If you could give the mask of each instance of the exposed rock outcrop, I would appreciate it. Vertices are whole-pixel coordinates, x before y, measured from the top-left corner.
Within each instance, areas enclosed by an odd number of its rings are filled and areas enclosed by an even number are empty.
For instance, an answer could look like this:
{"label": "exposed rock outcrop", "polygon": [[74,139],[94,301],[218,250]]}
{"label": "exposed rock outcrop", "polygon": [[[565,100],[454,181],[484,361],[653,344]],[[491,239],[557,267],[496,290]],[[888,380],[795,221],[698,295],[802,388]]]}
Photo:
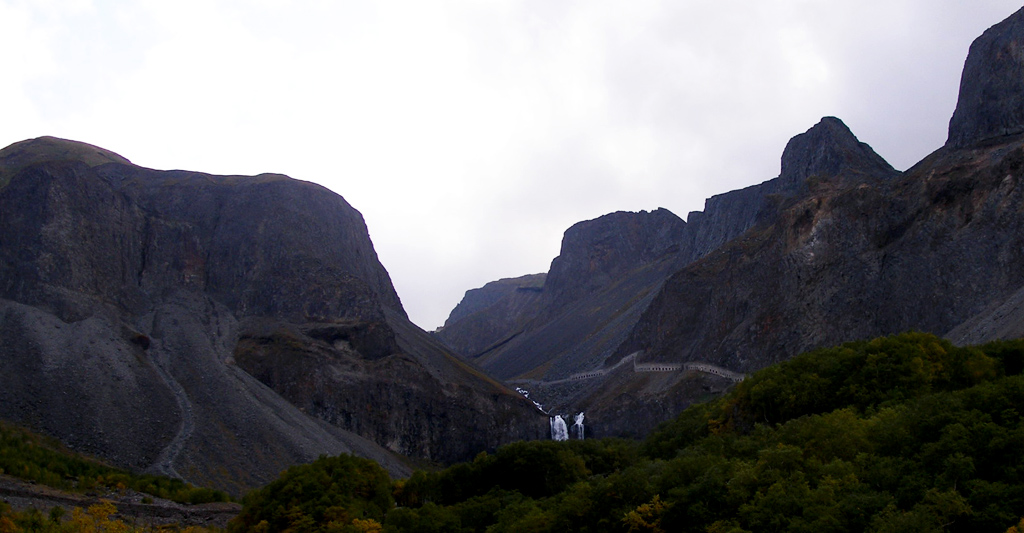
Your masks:
{"label": "exposed rock outcrop", "polygon": [[852,184],[865,180],[890,179],[898,173],[868,145],[859,141],[842,121],[834,117],[826,117],[806,132],[791,139],[783,151],[780,175],[774,179],[742,189],[714,196],[706,200],[704,212],[692,212],[688,215],[685,241],[686,245],[680,258],[685,263],[695,261],[740,235],[759,222],[766,222],[776,213],[784,199],[803,193],[817,180],[842,176]]}
{"label": "exposed rock outcrop", "polygon": [[[989,30],[972,45],[948,144],[900,176],[864,181],[846,171],[807,180],[808,189],[782,204],[774,218],[763,217],[745,233],[671,276],[617,354],[644,353],[643,360],[670,363],[703,361],[740,371],[752,371],[810,349],[851,340],[886,335],[913,329],[946,335],[957,342],[974,343],[1021,334],[1024,249],[1021,180],[1024,175],[1024,143],[1021,98],[1024,93],[1020,47],[1024,33],[1024,10]],[[619,385],[593,393],[588,417],[596,431],[600,419],[628,412],[645,412],[652,405],[694,395],[684,380],[660,386]],[[637,429],[619,427],[618,433]]]}
{"label": "exposed rock outcrop", "polygon": [[535,274],[491,282],[480,288],[468,290],[463,299],[451,313],[445,323],[435,334],[440,339],[458,353],[473,358],[521,333],[528,322],[534,318],[539,310],[546,274]]}
{"label": "exposed rock outcrop", "polygon": [[604,290],[631,271],[654,262],[668,254],[678,252],[686,223],[669,210],[661,208],[651,212],[616,212],[591,220],[578,223],[569,228],[563,236],[560,253],[552,262],[545,284],[544,301],[545,313],[550,316],[574,301]]}
{"label": "exposed rock outcrop", "polygon": [[[622,363],[628,356],[641,368],[658,361],[665,368],[679,368],[682,363],[702,362],[741,372],[758,368],[807,348],[856,330],[849,327],[857,312],[840,316],[834,294],[839,283],[804,286],[810,275],[791,265],[797,256],[828,272],[836,262],[831,254],[854,254],[868,229],[877,232],[878,228],[846,227],[821,213],[835,202],[852,210],[842,219],[863,217],[874,209],[886,211],[886,218],[901,216],[885,199],[900,174],[858,138],[838,119],[828,116],[807,131],[791,139],[782,155],[780,176],[763,183],[707,199],[705,212],[691,213],[687,224],[667,212],[611,215],[577,225],[567,231],[562,250],[546,280],[540,309],[521,333],[477,357],[482,367],[531,391],[531,397],[556,411],[586,411],[592,435],[641,436],[659,421],[695,401],[729,387],[729,379],[696,371],[642,372]],[[795,302],[801,291],[820,291],[817,297],[835,313],[813,307],[806,314],[819,320],[793,328],[786,314],[749,319],[749,313],[764,301]],[[775,246],[798,253],[780,260],[767,253]],[[838,290],[842,298],[852,298],[862,287],[855,283]],[[823,238],[841,238],[835,249],[824,250]],[[859,218],[861,224],[876,225],[881,221]],[[457,321],[445,329],[458,329]]]}
{"label": "exposed rock outcrop", "polygon": [[957,105],[949,124],[947,146],[954,148],[963,148],[987,141],[1024,132],[1024,8],[1010,17],[988,29],[972,43],[962,75]]}
{"label": "exposed rock outcrop", "polygon": [[522,276],[517,278],[508,278],[488,283],[480,288],[468,290],[458,305],[453,309],[445,323],[446,326],[462,320],[469,316],[484,310],[506,298],[538,293],[543,286],[547,274],[542,273]]}
{"label": "exposed rock outcrop", "polygon": [[[440,461],[470,458],[482,449],[519,438],[542,437],[547,422],[530,403],[458,359],[409,322],[385,270],[378,261],[361,216],[339,196],[319,186],[278,175],[216,176],[184,171],[157,171],[134,166],[119,155],[81,143],[42,137],[0,150],[0,376],[0,415],[41,430],[125,466],[162,472],[237,492],[269,480],[286,466],[328,453],[353,452],[376,459],[397,474],[409,471],[390,451]],[[434,432],[403,433],[438,419],[460,420]],[[272,365],[297,363],[289,369],[275,369]]]}
{"label": "exposed rock outcrop", "polygon": [[816,347],[914,329],[943,334],[1021,286],[1024,278],[1020,272],[1023,219],[1017,215],[1022,155],[1021,142],[981,151],[936,153],[890,186],[826,187],[803,198],[782,212],[775,224],[748,233],[674,275],[622,350],[645,349],[651,359],[678,361],[701,360],[747,372]]}
{"label": "exposed rock outcrop", "polygon": [[840,177],[848,185],[858,184],[865,179],[890,178],[898,173],[868,145],[859,141],[842,121],[834,117],[825,117],[806,132],[792,138],[784,149],[781,160],[781,172],[774,193],[802,191],[808,186],[807,180],[814,178],[827,179]]}
{"label": "exposed rock outcrop", "polygon": [[[521,377],[529,373],[561,377],[600,364],[601,358],[607,356],[631,320],[645,305],[645,298],[666,275],[665,258],[677,252],[686,224],[665,208],[651,212],[619,212],[576,224],[565,233],[560,254],[553,262],[537,302],[505,322],[521,326],[501,336],[479,336],[472,341],[475,347],[487,347],[482,352],[470,353],[482,367],[502,379]],[[446,325],[442,335],[454,337],[468,336],[473,333],[473,321],[465,319]],[[630,276],[626,273],[644,269],[646,275]],[[537,368],[546,363],[543,371]]]}
{"label": "exposed rock outcrop", "polygon": [[[489,346],[483,353],[465,352],[497,376],[528,387],[548,406],[582,408],[581,400],[605,385],[600,381],[562,383],[552,388],[546,383],[563,382],[571,376],[615,365],[626,355],[643,347],[628,352],[624,348],[629,332],[633,331],[666,280],[682,268],[760,224],[768,225],[800,197],[820,188],[884,183],[899,174],[868,146],[860,142],[839,119],[827,117],[806,132],[791,139],[783,153],[781,175],[758,185],[709,198],[704,213],[691,213],[687,224],[664,208],[650,213],[615,213],[575,225],[566,232],[559,257],[553,261],[538,305],[521,332],[501,338],[483,335],[476,337],[477,346]],[[445,326],[445,331],[467,336],[473,333],[459,319]]]}

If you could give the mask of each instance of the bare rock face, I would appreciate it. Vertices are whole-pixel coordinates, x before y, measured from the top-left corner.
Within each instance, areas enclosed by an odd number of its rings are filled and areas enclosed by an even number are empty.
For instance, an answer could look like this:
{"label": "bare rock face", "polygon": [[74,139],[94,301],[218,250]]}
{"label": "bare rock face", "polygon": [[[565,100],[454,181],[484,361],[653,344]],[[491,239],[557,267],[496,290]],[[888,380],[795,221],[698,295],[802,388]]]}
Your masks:
{"label": "bare rock face", "polygon": [[986,31],[972,43],[963,71],[956,109],[950,121],[947,145],[953,148],[963,148],[989,140],[1024,132],[1024,8]]}
{"label": "bare rock face", "polygon": [[861,180],[857,175],[875,178],[893,177],[897,172],[868,145],[859,141],[842,121],[834,117],[823,117],[821,121],[806,132],[792,138],[784,149],[781,161],[781,171],[777,190],[795,191],[807,186],[807,180],[815,177],[830,178],[848,173],[853,175],[851,181],[856,182]]}
{"label": "bare rock face", "polygon": [[546,273],[521,276],[517,278],[508,278],[488,283],[481,288],[471,289],[466,292],[462,301],[453,309],[445,323],[445,327],[462,320],[469,316],[484,310],[512,295],[520,295],[524,293],[539,293],[544,284]]}
{"label": "bare rock face", "polygon": [[436,336],[458,353],[472,358],[492,348],[498,344],[522,332],[526,324],[535,317],[540,305],[546,274],[535,274],[491,282],[480,288],[468,290],[463,299],[451,313],[444,326],[435,332]]}
{"label": "bare rock face", "polygon": [[706,200],[704,212],[689,213],[681,261],[689,263],[702,257],[745,232],[759,222],[766,222],[777,213],[781,202],[796,195],[806,193],[810,185],[819,180],[842,176],[854,185],[865,181],[890,179],[899,174],[868,145],[859,141],[842,121],[834,117],[825,117],[807,131],[792,138],[785,147],[781,160],[780,176],[760,184],[714,196]]}
{"label": "bare rock face", "polygon": [[[164,473],[239,492],[267,481],[289,465],[347,451],[376,459],[398,476],[409,470],[394,453],[441,461],[463,460],[506,441],[543,436],[547,422],[531,404],[457,358],[409,322],[384,267],[378,261],[361,215],[339,196],[319,186],[276,175],[245,177],[144,169],[111,152],[73,141],[45,138],[21,142],[0,152],[0,377],[0,416],[34,427],[126,467]],[[453,421],[433,431],[423,425],[441,419]]]}
{"label": "bare rock face", "polygon": [[819,187],[783,210],[775,223],[746,234],[672,276],[622,350],[643,349],[651,360],[683,362],[702,361],[743,372],[750,372],[810,349],[852,340],[918,330],[942,335],[989,308],[1008,301],[1024,283],[1021,270],[1024,223],[1018,208],[1022,200],[1020,182],[1024,175],[1024,144],[1020,140],[976,150],[938,151],[893,182],[882,185],[850,187]]}
{"label": "bare rock face", "polygon": [[[750,372],[816,347],[912,330],[943,334],[957,343],[974,343],[1020,335],[1022,327],[1024,224],[1021,209],[1024,172],[1024,77],[1022,73],[1024,9],[989,30],[972,45],[962,79],[960,100],[952,119],[947,144],[901,175],[861,182],[846,169],[836,175],[807,173],[807,190],[780,204],[775,217],[764,217],[747,231],[670,276],[618,353],[643,353],[643,360],[680,364],[704,363],[741,372]],[[647,405],[694,394],[682,381],[646,389],[647,398],[626,387],[606,391],[588,421],[604,412],[642,411]]]}
{"label": "bare rock face", "polygon": [[[664,259],[677,252],[686,224],[669,210],[659,209],[652,212],[618,212],[573,225],[564,236],[560,255],[553,261],[550,273],[545,277],[518,278],[488,285],[479,292],[495,294],[512,286],[517,288],[477,312],[461,316],[456,312],[437,335],[499,378],[508,379],[528,373],[547,362],[546,373],[563,376],[592,364],[624,332],[623,327],[643,307],[644,298],[664,276]],[[617,283],[636,269],[646,269],[647,275],[633,277],[628,284]],[[480,297],[470,290],[460,307],[473,305]],[[525,287],[524,283],[534,283],[543,279],[543,287]],[[594,330],[606,329],[603,335],[593,335]],[[571,354],[586,354],[583,359]]]}
{"label": "bare rock face", "polygon": [[[731,376],[752,371],[816,347],[915,329],[946,335],[958,342],[978,342],[1020,334],[1024,281],[1021,271],[1024,227],[1019,209],[1024,147],[1024,9],[987,31],[971,46],[946,146],[901,175],[831,116],[786,144],[779,177],[754,186],[713,197],[672,236],[673,249],[645,255],[634,248],[604,244],[630,232],[628,218],[606,217],[607,226],[592,221],[571,229],[546,281],[540,305],[522,330],[475,357],[483,367],[531,391],[532,397],[561,412],[586,410],[591,435],[641,435],[658,422],[657,412],[669,417],[692,401],[725,389]],[[647,367],[714,369],[673,373],[640,372]]]}
{"label": "bare rock face", "polygon": [[[707,357],[723,346],[730,346],[738,330],[722,329],[743,314],[735,307],[751,306],[754,293],[785,300],[788,294],[777,285],[785,264],[753,256],[769,229],[806,210],[808,199],[839,190],[875,190],[887,188],[899,174],[867,145],[859,141],[839,119],[827,117],[786,144],[779,176],[761,184],[709,198],[704,213],[691,213],[687,224],[665,209],[649,213],[615,213],[575,225],[566,232],[560,256],[553,261],[537,305],[521,330],[503,337],[477,337],[477,346],[489,346],[481,352],[467,353],[485,369],[531,392],[531,398],[560,413],[586,411],[591,436],[639,436],[698,398],[724,390],[731,383],[727,377],[681,371],[684,363],[704,361],[748,371],[731,359]],[[719,265],[718,278],[696,277],[691,283],[681,284],[693,267],[712,261]],[[644,372],[644,364],[663,363],[675,373]],[[471,330],[458,320],[444,328],[469,336]],[[748,266],[759,273],[741,281],[735,274]],[[717,303],[724,298],[735,304],[720,311]],[[761,342],[760,330],[752,329],[748,335]],[[669,312],[671,321],[651,319]],[[799,217],[793,222],[805,227],[809,220]],[[670,334],[681,330],[696,336]],[[765,342],[783,342],[767,336]]]}
{"label": "bare rock face", "polygon": [[468,460],[480,452],[516,440],[547,437],[547,416],[532,409],[524,416],[524,399],[466,364],[456,360],[430,336],[406,321],[391,317],[402,351],[388,357],[373,359],[362,357],[355,344],[348,341],[347,326],[336,324],[306,324],[299,327],[261,319],[244,321],[234,356],[239,366],[303,410],[335,426],[345,428],[408,456],[443,463]]}
{"label": "bare rock face", "polygon": [[668,254],[678,251],[686,223],[669,210],[661,208],[651,212],[616,212],[588,221],[578,223],[566,230],[562,242],[560,254],[552,262],[545,284],[545,305],[556,309],[606,288],[632,270],[655,261]]}

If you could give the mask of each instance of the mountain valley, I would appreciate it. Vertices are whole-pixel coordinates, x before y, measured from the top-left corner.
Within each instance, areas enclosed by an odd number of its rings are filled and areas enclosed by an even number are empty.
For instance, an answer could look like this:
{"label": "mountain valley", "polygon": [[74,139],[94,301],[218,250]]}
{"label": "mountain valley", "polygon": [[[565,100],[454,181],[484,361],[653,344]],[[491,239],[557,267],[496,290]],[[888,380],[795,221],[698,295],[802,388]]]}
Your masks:
{"label": "mountain valley", "polygon": [[481,459],[513,442],[551,439],[551,416],[585,413],[586,437],[642,438],[692,405],[733,393],[747,376],[811,350],[915,330],[964,346],[1024,336],[1024,54],[1024,8],[980,36],[970,48],[946,144],[904,172],[897,171],[836,117],[825,117],[785,145],[777,178],[706,199],[705,209],[682,218],[666,209],[612,213],[570,226],[548,272],[499,280],[468,291],[442,328],[428,334],[410,321],[359,212],[340,196],[320,186],[281,175],[226,176],[142,168],[110,150],[49,136],[26,140],[0,151],[0,416],[125,469],[167,476],[240,495],[265,485],[289,467],[344,453],[370,459],[398,480],[416,469]]}
{"label": "mountain valley", "polygon": [[[791,140],[782,153],[780,176],[761,184],[709,198],[703,212],[690,213],[685,223],[667,211],[611,214],[570,227],[533,304],[511,315],[502,299],[463,318],[454,314],[436,335],[454,347],[473,346],[477,351],[461,352],[488,371],[524,389],[554,414],[586,413],[588,436],[644,436],[661,420],[722,391],[744,375],[815,348],[912,330],[941,334],[961,343],[977,343],[1019,335],[1021,291],[1024,286],[1021,198],[1024,120],[1018,120],[1024,89],[1019,55],[1008,53],[1024,42],[1023,13],[1019,12],[985,32],[971,47],[946,145],[906,171],[899,173],[832,116]],[[501,327],[467,333],[469,324],[502,323]]]}

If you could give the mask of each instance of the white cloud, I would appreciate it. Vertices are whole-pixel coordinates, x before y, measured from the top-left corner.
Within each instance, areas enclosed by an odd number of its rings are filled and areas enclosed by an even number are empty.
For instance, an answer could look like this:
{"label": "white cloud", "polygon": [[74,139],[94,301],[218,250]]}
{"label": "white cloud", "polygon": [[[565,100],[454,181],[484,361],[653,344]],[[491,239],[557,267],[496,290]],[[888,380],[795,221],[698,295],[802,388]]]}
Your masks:
{"label": "white cloud", "polygon": [[440,324],[465,290],[497,278],[544,271],[557,251],[562,231],[575,222],[613,211],[667,207],[681,216],[702,206],[705,197],[775,177],[784,143],[826,115],[836,115],[897,167],[907,167],[943,142],[968,44],[985,29],[1021,7],[1010,0],[926,0],[632,1],[353,2],[304,0],[59,1],[33,2],[0,0],[0,57],[6,69],[0,95],[8,105],[0,129],[0,145],[47,133],[111,148],[141,165],[225,173],[279,172],[330,186],[364,214],[376,247],[413,319],[427,328]]}

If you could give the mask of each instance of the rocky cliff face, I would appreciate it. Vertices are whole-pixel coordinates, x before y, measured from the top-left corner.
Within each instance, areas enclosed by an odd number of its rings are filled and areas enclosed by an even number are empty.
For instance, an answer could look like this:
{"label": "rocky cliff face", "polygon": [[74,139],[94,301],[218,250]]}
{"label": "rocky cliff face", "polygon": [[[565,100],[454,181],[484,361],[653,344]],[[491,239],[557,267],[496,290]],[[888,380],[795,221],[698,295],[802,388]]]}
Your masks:
{"label": "rocky cliff face", "polygon": [[[686,223],[666,209],[656,211],[635,213],[619,212],[576,224],[566,232],[559,257],[555,259],[540,291],[532,295],[528,306],[515,306],[507,299],[476,314],[449,321],[440,333],[441,339],[456,339],[452,346],[472,346],[476,351],[463,351],[490,372],[503,379],[522,377],[527,373],[565,376],[594,364],[595,354],[605,353],[624,332],[624,324],[643,307],[645,297],[664,276],[664,258],[677,252]],[[481,322],[498,322],[515,326],[498,329],[477,327]],[[630,276],[626,273],[644,269],[648,275]],[[569,353],[585,354],[585,361]],[[600,336],[592,334],[598,330],[605,330]],[[628,278],[626,285],[618,282]]]}
{"label": "rocky cliff face", "polygon": [[[747,373],[815,347],[913,330],[944,334],[959,342],[981,342],[1021,332],[1022,246],[1021,182],[1024,160],[1024,140],[1019,136],[1004,143],[972,149],[941,149],[893,182],[849,188],[820,185],[782,211],[775,223],[754,229],[670,277],[619,353],[643,352],[638,361],[683,364],[701,363]],[[682,380],[651,386],[642,395],[623,387],[594,396],[594,418],[648,409],[653,404],[700,397],[692,384]],[[617,432],[636,431],[636,426],[616,427]]]}
{"label": "rocky cliff face", "polygon": [[739,371],[752,371],[811,348],[914,329],[943,334],[1019,288],[1024,278],[1019,271],[1022,219],[1017,211],[1023,151],[1020,139],[1012,143],[986,149],[959,151],[939,151],[892,183],[853,187],[820,186],[783,211],[775,223],[748,233],[674,275],[621,350],[643,349],[648,360],[679,361],[704,361]]}
{"label": "rocky cliff face", "polygon": [[1024,77],[1020,76],[1018,46],[1024,36],[1024,10],[986,32],[971,48],[947,145],[899,176],[870,156],[851,166],[829,164],[836,160],[808,143],[802,148],[792,142],[784,159],[800,169],[813,167],[801,162],[818,160],[820,170],[803,171],[806,187],[780,203],[772,216],[759,216],[748,230],[671,275],[615,355],[635,354],[637,363],[716,370],[719,378],[706,371],[663,375],[610,373],[605,382],[577,400],[588,407],[588,420],[605,422],[608,433],[641,433],[652,426],[626,421],[631,413],[650,413],[653,406],[678,407],[683,398],[697,399],[723,385],[721,376],[752,371],[812,348],[914,329],[946,335],[959,342],[977,342],[1017,335],[1022,329],[1022,241],[1021,182],[1024,165],[1024,124],[1020,117],[1019,96],[1024,89]]}
{"label": "rocky cliff face", "polygon": [[468,290],[465,294],[463,300],[453,309],[445,323],[444,327],[463,320],[467,317],[486,309],[509,297],[515,298],[525,296],[532,293],[539,293],[543,286],[547,275],[542,273],[522,276],[517,278],[508,278],[488,283],[480,288]]}
{"label": "rocky cliff face", "polygon": [[463,299],[451,313],[444,326],[436,332],[436,336],[458,353],[473,358],[491,349],[522,332],[526,324],[535,317],[539,309],[546,274],[536,274],[490,282],[481,288],[468,290]]}
{"label": "rocky cliff face", "polygon": [[[1024,87],[1018,43],[1024,39],[1024,9],[980,37],[971,48],[947,145],[905,173],[898,173],[836,119],[828,117],[786,146],[778,179],[710,198],[703,213],[691,213],[675,240],[675,248],[640,268],[627,268],[595,283],[596,288],[562,313],[543,310],[520,338],[481,358],[481,365],[531,389],[534,398],[562,410],[585,410],[593,435],[639,435],[686,405],[728,387],[729,380],[815,347],[917,329],[977,342],[1022,331],[1020,304],[1024,290],[1021,201],[1019,185],[1024,154],[1024,117],[1020,100]],[[578,268],[569,287],[588,286],[587,271]],[[544,288],[555,293],[554,268]]]}
{"label": "rocky cliff face", "polygon": [[688,215],[684,250],[680,261],[687,263],[697,260],[743,233],[760,221],[766,221],[775,215],[781,201],[806,192],[810,181],[841,176],[855,184],[863,180],[890,179],[898,173],[866,144],[860,142],[841,120],[834,117],[826,117],[808,131],[791,139],[783,151],[780,176],[763,183],[712,197],[706,200],[704,212],[693,212]]}
{"label": "rocky cliff face", "polygon": [[[174,474],[238,492],[268,480],[289,465],[327,453],[354,452],[377,459],[397,474],[408,471],[391,451],[437,461],[467,458],[489,445],[544,435],[547,421],[528,403],[457,359],[408,321],[384,268],[379,264],[361,217],[344,199],[318,186],[277,175],[215,176],[183,171],[162,172],[137,167],[113,153],[81,143],[45,138],[19,143],[0,152],[0,376],[0,416],[35,427],[125,466]],[[423,425],[437,419],[458,420],[428,432]]]}
{"label": "rocky cliff face", "polygon": [[[533,392],[533,398],[554,409],[593,409],[597,404],[625,403],[603,396],[601,401],[594,399],[617,380],[626,388],[636,385],[636,380],[615,378],[613,374],[626,371],[632,376],[632,364],[621,366],[627,356],[644,348],[627,342],[668,278],[689,264],[754,227],[772,223],[785,208],[812,189],[867,184],[882,184],[898,174],[865,144],[859,142],[840,120],[829,117],[789,142],[782,158],[782,171],[778,177],[758,185],[710,198],[704,213],[691,213],[688,224],[663,208],[651,213],[615,213],[573,226],[566,232],[560,256],[553,261],[539,301],[522,330],[505,337],[487,336],[457,320],[445,326],[445,331],[474,337],[479,346],[489,346],[487,351],[470,353],[487,371]],[[627,414],[620,434],[638,434],[628,426],[638,419]],[[721,382],[691,387],[692,380],[681,386],[693,388],[695,394],[703,393],[704,387],[721,388]],[[679,396],[674,409],[681,409],[693,394]],[[661,390],[666,384],[645,385],[640,388]],[[605,434],[613,434],[608,418],[604,420]],[[652,412],[664,408],[660,404],[647,409]]]}
{"label": "rocky cliff face", "polygon": [[618,212],[575,224],[566,231],[563,237],[559,256],[553,260],[545,283],[544,302],[545,311],[549,316],[575,301],[606,289],[629,272],[656,261],[668,254],[678,252],[686,223],[676,215],[663,208],[650,212]]}
{"label": "rocky cliff face", "polygon": [[963,71],[957,105],[950,122],[947,145],[953,148],[964,148],[978,143],[1024,132],[1024,36],[1024,8],[1002,22],[990,28],[972,43]]}
{"label": "rocky cliff face", "polygon": [[[949,335],[957,341],[980,342],[1009,335],[1020,329],[1015,311],[1021,285],[1019,182],[1021,167],[1021,139],[1024,128],[1021,44],[1024,40],[1024,13],[1023,9],[988,30],[972,44],[962,77],[961,91],[946,145],[897,178],[860,183],[842,177],[847,171],[817,183],[782,209],[776,221],[747,233],[673,276],[621,352],[644,348],[648,358],[680,361],[705,360],[743,371],[753,370],[813,347],[914,329]],[[876,174],[884,175],[882,166],[875,164]],[[871,158],[862,158],[866,169]]]}

